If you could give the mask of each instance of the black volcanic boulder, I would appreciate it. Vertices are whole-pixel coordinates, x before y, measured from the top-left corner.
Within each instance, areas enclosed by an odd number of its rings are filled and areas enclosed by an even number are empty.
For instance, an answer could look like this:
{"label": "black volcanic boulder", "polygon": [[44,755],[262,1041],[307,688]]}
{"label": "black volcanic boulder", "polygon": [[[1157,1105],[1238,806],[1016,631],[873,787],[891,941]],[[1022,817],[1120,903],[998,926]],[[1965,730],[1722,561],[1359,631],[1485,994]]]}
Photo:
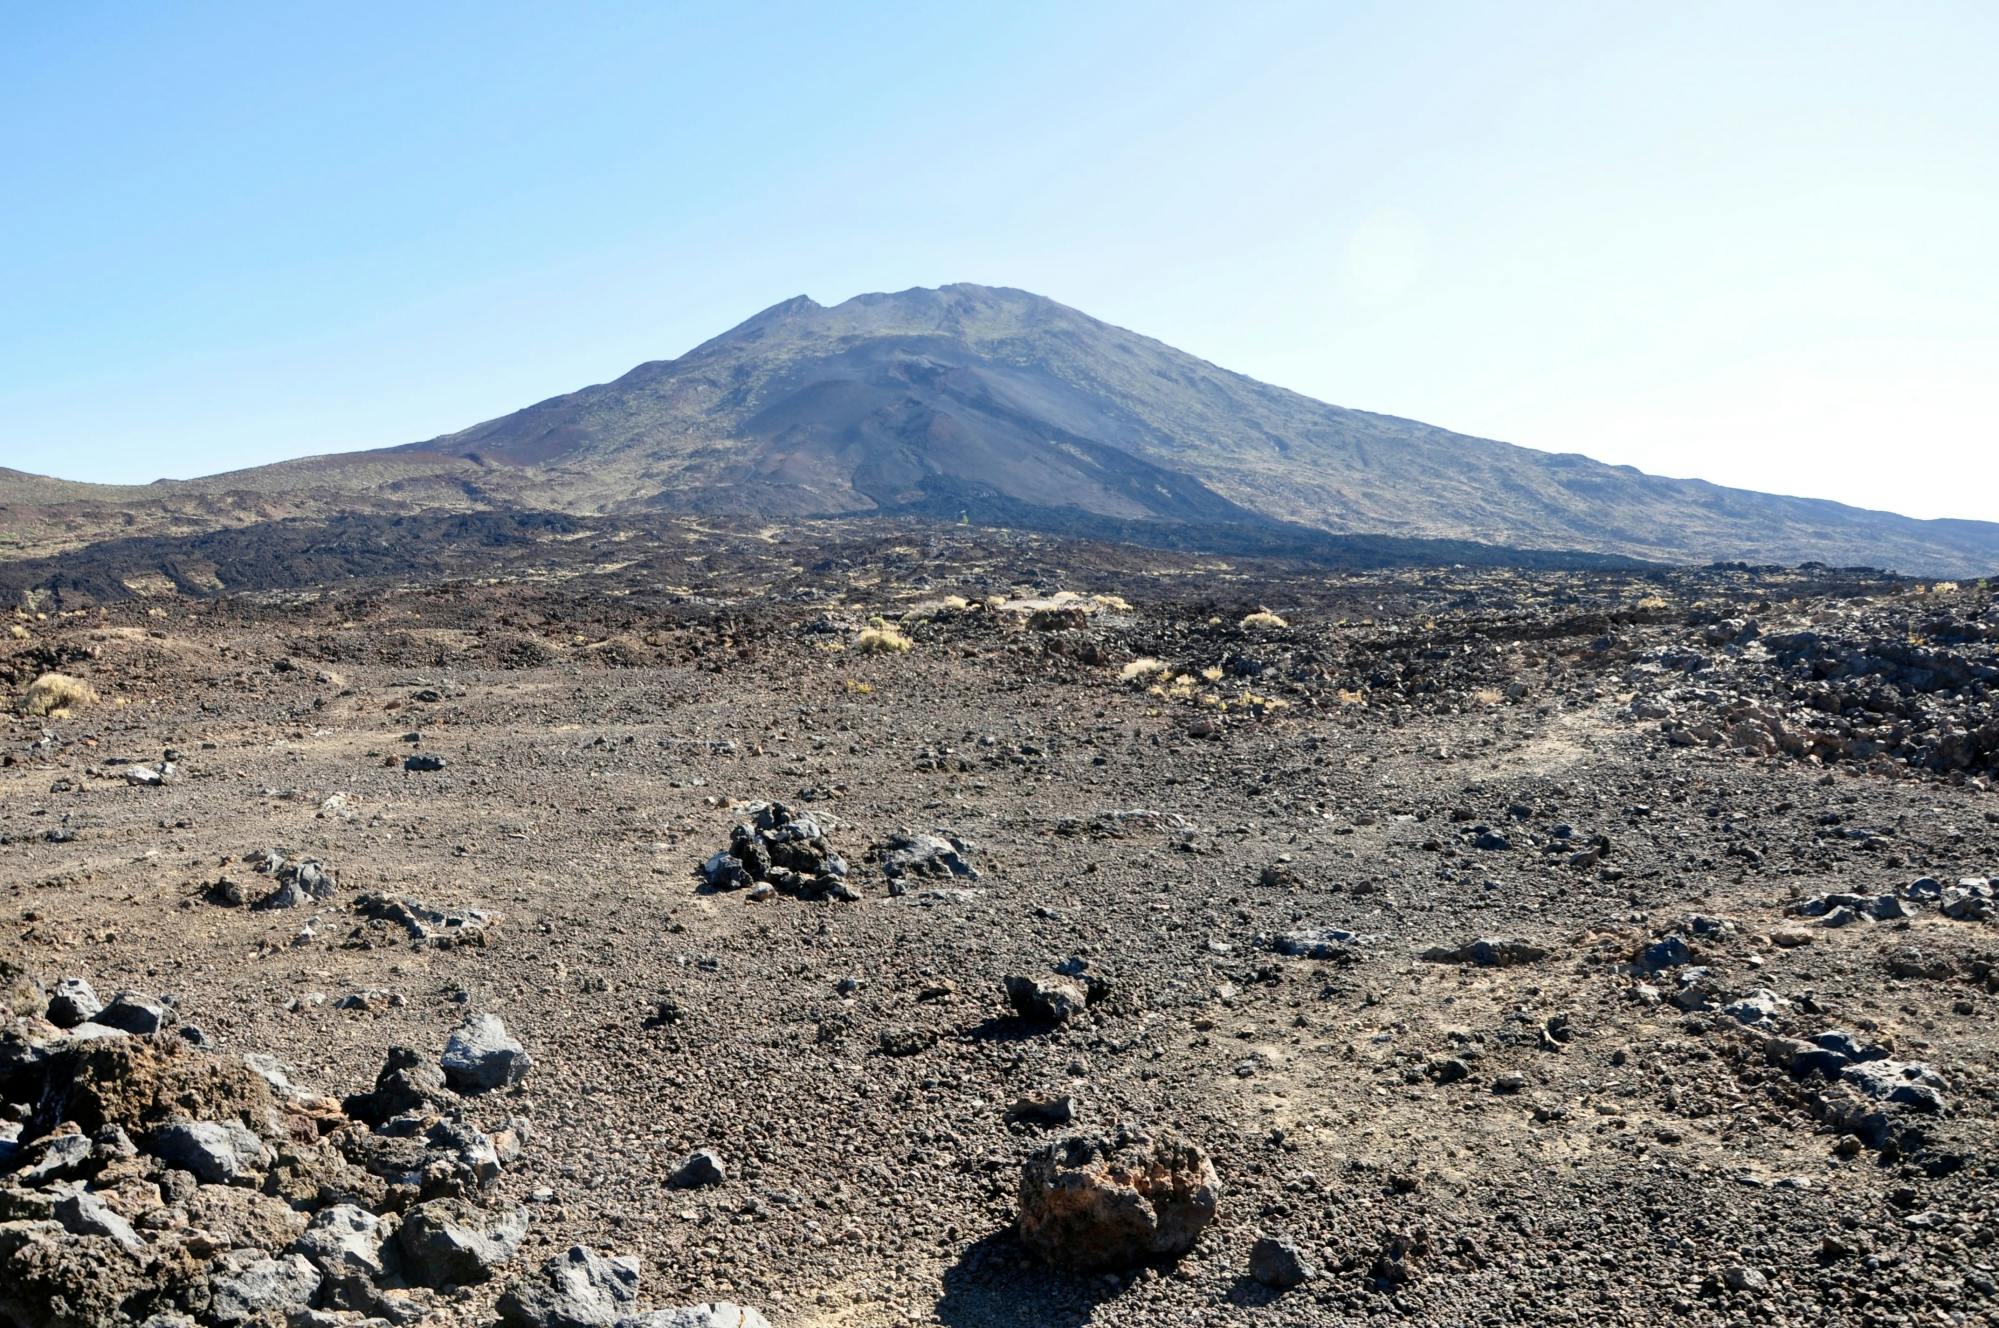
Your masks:
{"label": "black volcanic boulder", "polygon": [[1216,1214],[1220,1185],[1214,1167],[1204,1151],[1168,1132],[1146,1134],[1123,1128],[1106,1137],[1071,1136],[1036,1152],[1024,1165],[1019,1192],[1019,1232],[1024,1243],[1052,1266],[1083,1272],[1128,1268],[1186,1253]]}

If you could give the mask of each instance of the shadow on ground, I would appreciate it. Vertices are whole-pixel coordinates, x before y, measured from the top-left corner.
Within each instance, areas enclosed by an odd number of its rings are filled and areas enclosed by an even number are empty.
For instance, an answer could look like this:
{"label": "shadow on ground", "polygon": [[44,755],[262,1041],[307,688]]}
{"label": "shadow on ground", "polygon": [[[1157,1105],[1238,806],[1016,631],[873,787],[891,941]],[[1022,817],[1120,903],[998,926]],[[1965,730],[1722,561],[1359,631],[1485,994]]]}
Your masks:
{"label": "shadow on ground", "polygon": [[1055,1271],[1033,1259],[1010,1228],[976,1240],[944,1274],[944,1293],[936,1308],[937,1321],[952,1328],[1013,1328],[1018,1325],[1057,1328],[1091,1323],[1098,1307],[1122,1294],[1124,1279],[1110,1280]]}

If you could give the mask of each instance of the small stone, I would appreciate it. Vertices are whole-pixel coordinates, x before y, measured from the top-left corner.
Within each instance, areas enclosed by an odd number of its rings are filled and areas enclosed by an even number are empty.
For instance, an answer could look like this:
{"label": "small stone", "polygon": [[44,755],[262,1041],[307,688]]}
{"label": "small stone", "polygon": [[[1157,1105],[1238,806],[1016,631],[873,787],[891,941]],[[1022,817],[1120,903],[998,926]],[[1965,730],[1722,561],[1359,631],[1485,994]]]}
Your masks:
{"label": "small stone", "polygon": [[442,755],[431,753],[417,753],[404,758],[403,767],[406,772],[436,772],[445,768],[446,760]]}
{"label": "small stone", "polygon": [[1081,983],[1059,978],[1041,978],[1026,976],[1007,976],[1002,983],[1011,1007],[1024,1018],[1051,1024],[1061,1024],[1083,1011],[1087,1004],[1087,995]]}
{"label": "small stone", "polygon": [[1294,1288],[1312,1279],[1317,1272],[1295,1244],[1264,1235],[1252,1247],[1250,1264],[1252,1276],[1261,1284],[1280,1290]]}
{"label": "small stone", "polygon": [[667,1179],[668,1187],[678,1189],[705,1188],[723,1184],[728,1176],[722,1158],[711,1150],[704,1149],[691,1154]]}

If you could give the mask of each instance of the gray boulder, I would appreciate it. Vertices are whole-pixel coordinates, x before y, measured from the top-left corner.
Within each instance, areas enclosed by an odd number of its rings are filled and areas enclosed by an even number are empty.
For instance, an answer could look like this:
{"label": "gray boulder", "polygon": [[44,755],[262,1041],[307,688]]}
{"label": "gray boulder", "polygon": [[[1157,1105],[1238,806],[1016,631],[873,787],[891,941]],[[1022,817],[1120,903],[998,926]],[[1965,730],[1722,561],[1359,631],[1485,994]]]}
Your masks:
{"label": "gray boulder", "polygon": [[46,1018],[59,1028],[70,1029],[94,1019],[104,1006],[85,979],[72,977],[62,979],[55,985],[47,1006]]}
{"label": "gray boulder", "polygon": [[126,991],[117,993],[109,1004],[93,1017],[92,1022],[138,1036],[149,1036],[159,1031],[165,1020],[165,1008],[161,1003],[139,993]]}
{"label": "gray boulder", "polygon": [[492,1013],[470,1018],[450,1035],[441,1062],[444,1078],[449,1087],[465,1093],[484,1092],[520,1083],[531,1069],[532,1060],[520,1043],[508,1035],[500,1018]]}
{"label": "gray boulder", "polygon": [[336,1283],[371,1282],[384,1276],[383,1246],[388,1230],[380,1217],[357,1206],[345,1203],[332,1205],[315,1215],[304,1233],[293,1246],[294,1251],[307,1257],[328,1279]]}
{"label": "gray boulder", "polygon": [[566,1253],[549,1258],[540,1269],[519,1279],[501,1295],[497,1308],[502,1322],[512,1328],[606,1328],[629,1316],[636,1304],[640,1265],[636,1256],[605,1257],[580,1246],[572,1246]]}
{"label": "gray boulder", "polygon": [[262,909],[290,908],[328,899],[335,893],[336,881],[334,873],[321,862],[313,859],[288,861],[278,858],[271,870],[278,883],[275,889],[258,902],[256,907]]}
{"label": "gray boulder", "polygon": [[892,896],[899,896],[914,888],[917,882],[925,880],[978,879],[979,874],[966,858],[971,846],[954,836],[904,832],[893,834],[881,850],[882,867]]}
{"label": "gray boulder", "polygon": [[47,1137],[30,1143],[21,1151],[29,1160],[12,1178],[13,1184],[31,1189],[48,1181],[81,1173],[92,1161],[94,1150],[90,1139],[83,1135],[73,1133]]}
{"label": "gray boulder", "polygon": [[54,1209],[55,1218],[72,1234],[106,1237],[134,1256],[143,1257],[147,1247],[128,1222],[113,1211],[95,1194],[85,1190],[77,1189],[57,1200]]}
{"label": "gray boulder", "polygon": [[203,1183],[225,1184],[267,1167],[271,1160],[270,1151],[254,1133],[236,1121],[220,1122],[178,1122],[163,1127],[153,1134],[151,1151],[169,1165],[191,1172]]}
{"label": "gray boulder", "polygon": [[1003,978],[1003,985],[1009,1004],[1022,1017],[1039,1022],[1055,1024],[1064,1023],[1083,1011],[1088,1003],[1086,991],[1081,983],[1064,978],[1043,978],[1016,975]]}
{"label": "gray boulder", "polygon": [[283,1320],[292,1314],[307,1309],[322,1280],[319,1271],[303,1255],[291,1254],[275,1257],[262,1250],[238,1249],[220,1255],[210,1271],[210,1320],[226,1328],[255,1321]]}
{"label": "gray boulder", "polygon": [[1298,1248],[1292,1243],[1266,1236],[1255,1241],[1251,1253],[1251,1274],[1260,1284],[1280,1290],[1296,1287],[1314,1278],[1316,1271]]}
{"label": "gray boulder", "polygon": [[1674,934],[1659,939],[1641,951],[1635,961],[1635,966],[1641,974],[1653,974],[1692,963],[1694,957],[1691,950],[1681,936]]}
{"label": "gray boulder", "polygon": [[770,1328],[769,1321],[757,1310],[726,1302],[717,1302],[691,1306],[657,1310],[641,1315],[620,1320],[615,1328]]}
{"label": "gray boulder", "polygon": [[475,1284],[489,1280],[494,1269],[514,1257],[528,1229],[528,1213],[518,1208],[496,1211],[481,1208],[461,1200],[443,1199],[420,1204],[407,1214],[396,1234],[396,1247],[406,1279],[428,1287]]}

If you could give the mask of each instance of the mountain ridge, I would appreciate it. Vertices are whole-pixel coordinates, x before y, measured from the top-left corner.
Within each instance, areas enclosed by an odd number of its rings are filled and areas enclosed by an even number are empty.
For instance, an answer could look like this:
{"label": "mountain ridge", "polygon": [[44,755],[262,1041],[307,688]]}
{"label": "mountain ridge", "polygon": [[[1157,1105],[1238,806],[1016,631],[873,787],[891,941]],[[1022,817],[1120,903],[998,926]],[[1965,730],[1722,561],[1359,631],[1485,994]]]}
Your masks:
{"label": "mountain ridge", "polygon": [[[1465,435],[1404,418],[1333,405],[1245,376],[1028,291],[962,283],[858,296],[826,306],[803,294],[777,303],[684,353],[433,439],[132,490],[103,491],[106,500],[186,502],[236,493],[388,511],[412,506],[527,507],[581,514],[663,510],[779,519],[918,514],[993,522],[1100,520],[1126,530],[1263,525],[1538,549],[1577,549],[1659,561],[1862,562],[1931,574],[1983,574],[1999,569],[1999,524],[1955,519],[1924,521],[1808,498],[1758,493]],[[0,477],[0,525],[9,494],[27,482]]]}

